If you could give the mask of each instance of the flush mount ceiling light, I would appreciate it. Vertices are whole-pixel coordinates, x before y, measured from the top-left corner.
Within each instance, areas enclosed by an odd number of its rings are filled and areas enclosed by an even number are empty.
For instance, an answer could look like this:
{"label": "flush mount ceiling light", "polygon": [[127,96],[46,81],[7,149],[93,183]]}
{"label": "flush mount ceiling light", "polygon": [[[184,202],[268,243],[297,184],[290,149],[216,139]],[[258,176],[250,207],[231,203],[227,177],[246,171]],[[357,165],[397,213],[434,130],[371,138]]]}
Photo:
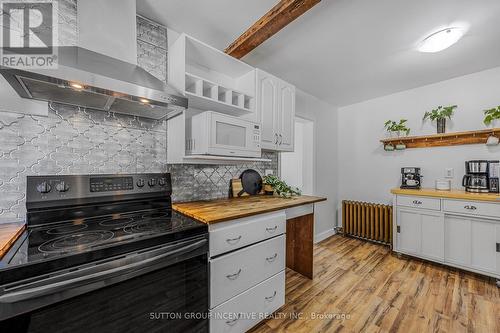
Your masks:
{"label": "flush mount ceiling light", "polygon": [[438,31],[425,38],[420,44],[417,51],[428,53],[433,53],[441,51],[451,46],[457,42],[462,38],[465,33],[466,29],[459,27],[450,27]]}

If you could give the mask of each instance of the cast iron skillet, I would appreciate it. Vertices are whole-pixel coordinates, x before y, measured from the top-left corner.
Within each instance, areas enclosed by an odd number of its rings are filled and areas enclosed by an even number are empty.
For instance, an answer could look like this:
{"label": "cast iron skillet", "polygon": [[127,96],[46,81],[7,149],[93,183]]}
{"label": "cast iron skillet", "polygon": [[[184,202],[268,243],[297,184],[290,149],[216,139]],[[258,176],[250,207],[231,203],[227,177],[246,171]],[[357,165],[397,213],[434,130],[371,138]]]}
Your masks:
{"label": "cast iron skillet", "polygon": [[252,169],[248,169],[243,171],[240,177],[243,189],[237,194],[240,196],[245,192],[251,195],[255,195],[261,192],[262,188],[262,179],[259,173]]}

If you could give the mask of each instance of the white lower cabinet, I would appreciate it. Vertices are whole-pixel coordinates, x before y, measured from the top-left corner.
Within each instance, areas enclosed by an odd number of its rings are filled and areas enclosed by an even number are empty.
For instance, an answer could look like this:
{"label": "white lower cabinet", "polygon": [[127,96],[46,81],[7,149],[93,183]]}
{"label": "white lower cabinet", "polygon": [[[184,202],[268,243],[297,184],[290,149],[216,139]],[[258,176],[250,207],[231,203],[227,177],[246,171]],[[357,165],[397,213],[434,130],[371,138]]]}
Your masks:
{"label": "white lower cabinet", "polygon": [[262,320],[268,315],[280,308],[285,302],[285,270],[281,272],[222,304],[215,308],[210,310],[210,333],[245,332]]}
{"label": "white lower cabinet", "polygon": [[455,216],[446,216],[445,221],[445,262],[458,265],[467,266],[470,264],[471,248],[471,225],[469,219]]}
{"label": "white lower cabinet", "polygon": [[213,308],[225,301],[233,297],[285,269],[285,236],[283,235],[278,237],[256,244],[210,261],[210,271],[211,301],[210,307]]}
{"label": "white lower cabinet", "polygon": [[285,299],[286,218],[285,211],[278,211],[215,224],[209,226],[210,257],[209,261],[210,273],[210,332],[214,333],[229,332],[235,333],[245,332],[263,319],[267,315],[284,305]]}
{"label": "white lower cabinet", "polygon": [[500,221],[496,221],[484,219],[460,217],[454,216],[446,216],[445,220],[446,230],[446,241],[445,262],[454,265],[467,268],[471,268],[477,271],[494,274],[500,274],[500,249],[498,244],[500,244]]}
{"label": "white lower cabinet", "polygon": [[444,259],[444,227],[443,214],[432,211],[398,208],[397,213],[396,242],[396,250],[403,253],[415,255],[441,261]]}
{"label": "white lower cabinet", "polygon": [[440,212],[432,209],[412,208],[408,207],[408,202],[421,201],[419,197],[404,196],[402,200],[399,196],[394,199],[397,204],[393,225],[395,230],[393,242],[395,251],[447,264],[456,267],[500,278],[500,213],[500,203],[489,203],[469,201],[442,199],[440,204],[435,204],[433,208],[440,207]]}

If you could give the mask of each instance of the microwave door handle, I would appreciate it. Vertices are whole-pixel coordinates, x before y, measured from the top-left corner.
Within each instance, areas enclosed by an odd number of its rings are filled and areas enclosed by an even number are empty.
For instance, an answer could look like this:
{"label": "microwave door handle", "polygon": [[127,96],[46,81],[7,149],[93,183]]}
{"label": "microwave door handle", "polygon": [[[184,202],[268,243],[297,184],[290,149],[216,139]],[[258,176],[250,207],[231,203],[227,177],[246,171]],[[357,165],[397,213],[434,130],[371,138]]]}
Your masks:
{"label": "microwave door handle", "polygon": [[[101,271],[91,274],[85,274],[82,276],[80,271],[80,276],[68,280],[60,281],[18,291],[11,292],[0,296],[0,303],[15,303],[53,294],[71,288],[81,287],[93,283],[99,282],[98,289],[104,284],[108,285],[112,283],[121,281],[120,276],[126,274],[128,278],[144,274],[153,269],[161,268],[170,265],[172,262],[166,261],[161,265],[165,258],[174,255],[176,256],[190,252],[201,247],[207,243],[206,238],[189,245],[163,253],[159,255],[122,266],[116,267],[116,263],[112,265],[115,267],[108,270]],[[86,290],[87,292],[92,290],[92,288]]]}

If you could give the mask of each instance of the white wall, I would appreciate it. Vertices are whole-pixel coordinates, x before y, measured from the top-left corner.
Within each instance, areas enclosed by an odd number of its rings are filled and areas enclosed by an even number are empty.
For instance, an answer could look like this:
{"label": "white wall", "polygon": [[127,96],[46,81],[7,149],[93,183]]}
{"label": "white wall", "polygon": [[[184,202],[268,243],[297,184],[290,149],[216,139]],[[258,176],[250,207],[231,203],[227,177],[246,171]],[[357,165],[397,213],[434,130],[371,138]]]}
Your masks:
{"label": "white wall", "polygon": [[327,237],[333,234],[336,223],[337,191],[337,137],[336,133],[337,123],[337,115],[336,108],[309,94],[297,89],[296,92],[296,115],[314,122],[314,150],[313,154],[314,158],[314,194],[318,196],[323,196],[327,198],[327,202],[322,202],[315,205],[315,240],[318,241]]}
{"label": "white wall", "polygon": [[475,145],[413,149],[397,152],[385,152],[379,140],[386,136],[383,126],[384,122],[389,119],[398,120],[402,118],[407,119],[413,135],[436,133],[435,125],[428,122],[422,123],[423,114],[439,105],[447,105],[458,104],[458,108],[452,122],[447,124],[447,132],[484,129],[482,110],[500,105],[500,67],[449,80],[340,108],[338,114],[338,161],[339,183],[338,194],[339,200],[346,199],[385,203],[391,202],[390,188],[400,186],[400,167],[411,166],[421,167],[424,178],[423,187],[433,187],[435,179],[444,177],[445,168],[454,168],[453,188],[461,188],[461,179],[464,173],[464,161],[474,159],[500,159],[500,147],[491,148],[484,145]]}
{"label": "white wall", "polygon": [[280,177],[290,185],[299,188],[304,195],[314,195],[314,122],[296,116],[295,121],[294,144],[294,152],[284,152],[280,154]]}

